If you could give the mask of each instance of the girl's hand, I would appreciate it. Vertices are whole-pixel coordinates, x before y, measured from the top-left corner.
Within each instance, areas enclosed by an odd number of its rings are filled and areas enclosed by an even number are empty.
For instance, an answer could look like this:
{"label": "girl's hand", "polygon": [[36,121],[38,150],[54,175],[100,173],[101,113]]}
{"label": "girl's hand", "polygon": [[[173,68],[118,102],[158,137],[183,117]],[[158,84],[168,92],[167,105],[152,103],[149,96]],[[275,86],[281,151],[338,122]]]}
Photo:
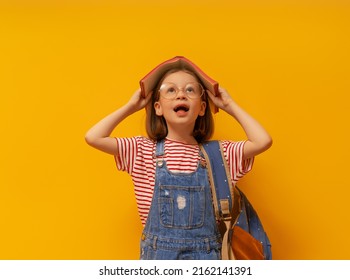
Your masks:
{"label": "girl's hand", "polygon": [[146,97],[143,97],[141,94],[141,90],[139,87],[139,89],[135,91],[135,92],[130,99],[128,103],[128,105],[132,107],[135,112],[140,110],[144,108],[150,101],[152,96],[152,92],[148,93]]}
{"label": "girl's hand", "polygon": [[223,110],[227,112],[227,111],[230,106],[230,104],[234,102],[234,101],[229,94],[224,88],[219,87],[219,94],[216,96],[211,92],[208,90],[206,90],[208,94],[209,97],[212,101],[218,108]]}
{"label": "girl's hand", "polygon": [[267,149],[272,145],[272,140],[270,136],[264,128],[252,117],[239,106],[230,96],[225,89],[219,87],[219,93],[216,97],[214,94],[207,90],[209,97],[216,106],[232,116],[237,120],[244,130],[248,138],[244,146],[243,159],[251,158],[261,153]]}
{"label": "girl's hand", "polygon": [[131,97],[128,103],[118,109],[101,120],[96,124],[86,133],[85,138],[86,142],[93,147],[109,154],[118,155],[119,151],[114,138],[110,136],[113,130],[117,127],[120,122],[130,115],[143,108],[148,104],[153,93],[149,93],[145,98],[141,96],[141,91],[139,88]]}

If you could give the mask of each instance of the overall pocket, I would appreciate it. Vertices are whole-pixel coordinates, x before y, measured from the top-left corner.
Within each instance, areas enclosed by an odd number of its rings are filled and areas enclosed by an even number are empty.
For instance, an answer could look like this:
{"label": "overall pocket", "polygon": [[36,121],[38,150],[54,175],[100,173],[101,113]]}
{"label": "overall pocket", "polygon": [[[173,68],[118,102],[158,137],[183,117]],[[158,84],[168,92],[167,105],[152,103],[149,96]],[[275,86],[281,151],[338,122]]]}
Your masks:
{"label": "overall pocket", "polygon": [[160,189],[158,201],[160,220],[161,224],[165,227],[187,229],[203,227],[205,208],[205,194],[203,186],[168,186],[162,185]]}

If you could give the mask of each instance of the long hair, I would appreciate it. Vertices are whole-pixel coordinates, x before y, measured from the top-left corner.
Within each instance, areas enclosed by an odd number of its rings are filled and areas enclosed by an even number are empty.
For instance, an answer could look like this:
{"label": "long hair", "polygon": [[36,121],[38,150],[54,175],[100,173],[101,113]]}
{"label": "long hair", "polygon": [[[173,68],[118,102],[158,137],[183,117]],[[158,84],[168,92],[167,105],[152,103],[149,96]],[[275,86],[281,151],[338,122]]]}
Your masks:
{"label": "long hair", "polygon": [[[159,90],[164,80],[168,75],[181,71],[189,74],[196,78],[196,79],[203,87],[205,90],[205,86],[201,82],[197,75],[192,71],[185,67],[179,67],[168,70],[160,79],[153,90],[151,101],[146,109],[146,130],[149,138],[155,141],[163,140],[168,134],[168,129],[166,121],[163,116],[157,116],[155,111],[154,104],[156,102],[159,100],[160,96]],[[209,104],[209,100],[206,92],[202,95],[202,100],[206,102],[206,107],[204,116],[198,116],[196,120],[193,132],[193,135],[197,142],[200,143],[204,142],[210,139],[214,131],[214,123],[212,115]]]}

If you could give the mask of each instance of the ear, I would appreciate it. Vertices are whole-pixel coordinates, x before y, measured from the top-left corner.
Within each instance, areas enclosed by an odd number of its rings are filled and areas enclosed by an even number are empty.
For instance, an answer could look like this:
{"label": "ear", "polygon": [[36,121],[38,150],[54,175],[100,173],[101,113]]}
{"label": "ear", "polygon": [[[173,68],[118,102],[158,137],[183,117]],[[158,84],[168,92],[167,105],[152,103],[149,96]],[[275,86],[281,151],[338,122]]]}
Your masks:
{"label": "ear", "polygon": [[199,116],[204,116],[206,109],[207,103],[205,101],[201,101],[201,106],[199,114]]}
{"label": "ear", "polygon": [[162,116],[163,114],[161,104],[160,105],[159,101],[158,101],[154,103],[154,107],[156,115],[158,116]]}

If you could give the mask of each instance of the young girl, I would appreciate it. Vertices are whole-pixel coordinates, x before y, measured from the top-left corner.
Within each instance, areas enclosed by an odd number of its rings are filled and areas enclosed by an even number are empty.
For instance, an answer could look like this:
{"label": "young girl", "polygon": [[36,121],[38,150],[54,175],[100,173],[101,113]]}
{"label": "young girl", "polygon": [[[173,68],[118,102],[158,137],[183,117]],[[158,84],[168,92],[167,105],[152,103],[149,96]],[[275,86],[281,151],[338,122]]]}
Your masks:
{"label": "young girl", "polygon": [[[213,120],[210,108],[219,108],[232,116],[243,128],[247,137],[247,141],[222,141],[224,152],[234,184],[252,168],[254,156],[268,149],[272,143],[271,137],[259,123],[237,105],[224,88],[209,86],[214,82],[190,61],[183,57],[177,57],[163,63],[148,74],[145,84],[141,82],[142,89],[138,89],[126,104],[100,121],[88,131],[85,138],[88,144],[104,152],[114,155],[119,170],[127,171],[132,177],[140,216],[144,228],[141,238],[141,259],[204,259],[213,260],[220,259],[221,240],[213,210],[211,192],[204,158],[200,150],[200,144],[210,139],[213,132]],[[148,137],[115,138],[110,136],[113,130],[128,116],[146,107]]]}

